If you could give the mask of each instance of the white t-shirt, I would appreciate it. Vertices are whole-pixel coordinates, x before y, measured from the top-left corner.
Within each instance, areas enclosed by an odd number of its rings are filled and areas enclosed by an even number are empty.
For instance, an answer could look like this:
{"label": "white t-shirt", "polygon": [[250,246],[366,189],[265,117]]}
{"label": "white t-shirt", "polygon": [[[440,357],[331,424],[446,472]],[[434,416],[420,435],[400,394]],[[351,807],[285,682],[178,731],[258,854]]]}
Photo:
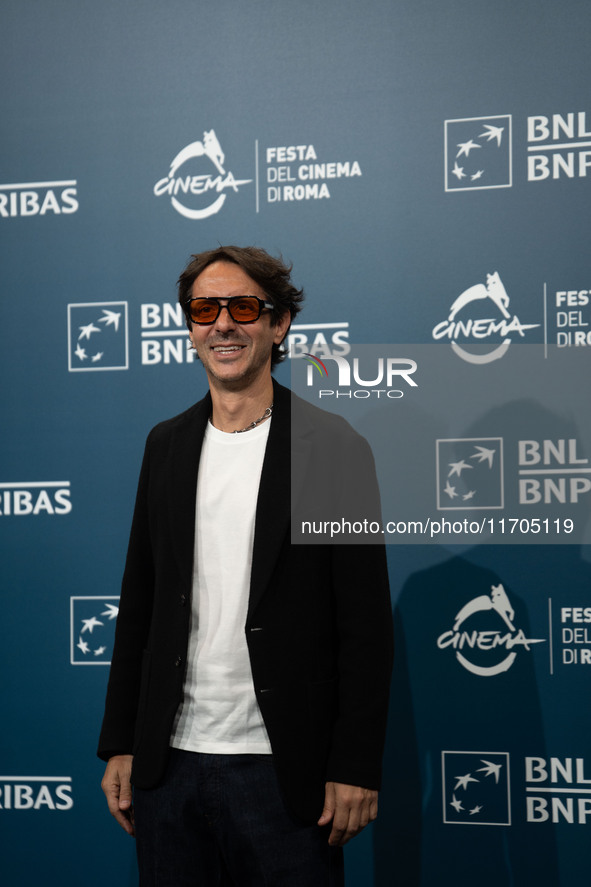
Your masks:
{"label": "white t-shirt", "polygon": [[249,596],[256,507],[263,461],[270,425],[269,420],[254,429],[240,434],[225,433],[208,424],[203,443],[198,473],[191,627],[183,703],[179,708],[171,738],[171,746],[191,751],[225,754],[252,753],[271,753],[271,748],[255,694],[245,634],[245,625]]}

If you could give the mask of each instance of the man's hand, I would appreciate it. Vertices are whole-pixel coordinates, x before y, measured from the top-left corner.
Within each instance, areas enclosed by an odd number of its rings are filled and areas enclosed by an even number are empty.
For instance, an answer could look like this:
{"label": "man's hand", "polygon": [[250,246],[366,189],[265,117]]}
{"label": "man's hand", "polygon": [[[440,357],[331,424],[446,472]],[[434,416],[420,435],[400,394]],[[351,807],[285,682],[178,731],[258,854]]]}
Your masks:
{"label": "man's hand", "polygon": [[378,795],[377,791],[335,782],[327,782],[325,789],[325,800],[322,814],[317,824],[323,826],[332,821],[332,828],[328,843],[333,846],[342,846],[355,836],[370,822],[376,819],[378,807]]}
{"label": "man's hand", "polygon": [[120,825],[129,835],[134,836],[134,819],[132,801],[132,792],[130,778],[133,755],[117,755],[109,759],[101,784],[102,789],[106,796],[109,810]]}

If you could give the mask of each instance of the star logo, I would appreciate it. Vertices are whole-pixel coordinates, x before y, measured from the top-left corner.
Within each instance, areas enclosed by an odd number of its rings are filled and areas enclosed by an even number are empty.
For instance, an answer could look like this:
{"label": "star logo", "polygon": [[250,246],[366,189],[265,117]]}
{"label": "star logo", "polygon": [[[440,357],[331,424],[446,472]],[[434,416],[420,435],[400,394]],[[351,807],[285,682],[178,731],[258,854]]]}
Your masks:
{"label": "star logo", "polygon": [[80,333],[78,337],[79,341],[80,340],[85,338],[90,340],[91,335],[96,332],[100,332],[100,328],[95,326],[91,323],[80,327]]}
{"label": "star logo", "polygon": [[466,790],[469,782],[479,782],[476,778],[472,777],[470,773],[468,773],[462,776],[457,776],[455,777],[457,781],[455,787],[455,791],[460,787]]}
{"label": "star logo", "polygon": [[510,766],[509,754],[504,752],[442,751],[442,782],[443,820],[445,824],[484,825],[511,825],[510,780]]}
{"label": "star logo", "polygon": [[101,303],[81,303],[68,305],[68,367],[70,372],[82,372],[106,370],[123,370],[129,368],[128,327],[127,316],[127,302],[105,302]]}
{"label": "star logo", "polygon": [[503,438],[466,438],[464,439],[441,439],[436,441],[437,487],[437,510],[460,510],[501,509],[504,504],[503,473]]}
{"label": "star logo", "polygon": [[[446,120],[444,124],[445,141],[444,145],[445,157],[445,192],[512,187],[512,115],[500,115],[491,117],[480,117]],[[457,163],[461,158],[463,165]]]}
{"label": "star logo", "polygon": [[475,148],[480,148],[481,146],[476,143],[472,140],[464,143],[457,146],[460,149],[455,157],[461,157],[462,155],[469,156],[471,150]]}
{"label": "star logo", "polygon": [[497,783],[499,782],[499,778],[500,774],[501,766],[500,764],[482,760],[482,763],[486,765],[480,769],[476,772],[484,772],[485,776],[494,776]]}
{"label": "star logo", "polygon": [[458,813],[464,810],[464,808],[460,800],[456,799],[455,794],[454,794],[450,803],[450,804],[454,809],[457,813]]}
{"label": "star logo", "polygon": [[113,648],[116,618],[118,613],[118,598],[114,596],[76,596],[70,598],[70,661],[72,665],[109,665]]}

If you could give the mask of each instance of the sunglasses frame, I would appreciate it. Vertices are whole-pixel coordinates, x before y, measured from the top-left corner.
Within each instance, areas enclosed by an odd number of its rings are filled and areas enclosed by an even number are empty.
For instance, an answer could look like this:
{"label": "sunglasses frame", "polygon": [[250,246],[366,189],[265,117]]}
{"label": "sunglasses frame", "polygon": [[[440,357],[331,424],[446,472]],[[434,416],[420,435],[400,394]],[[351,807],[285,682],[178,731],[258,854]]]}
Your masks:
{"label": "sunglasses frame", "polygon": [[[223,309],[226,308],[233,321],[242,325],[248,324],[256,322],[260,317],[262,312],[265,308],[273,310],[274,304],[263,300],[256,296],[248,294],[246,295],[236,296],[225,299],[220,299],[213,297],[199,297],[188,300],[186,307],[187,315],[190,321],[195,324],[201,326],[214,324],[218,319]],[[234,317],[231,310],[232,303],[246,298],[255,300],[258,304],[258,313],[256,317],[251,320],[240,320]],[[216,303],[218,307],[218,311],[215,317],[210,321],[197,321],[191,315],[191,303],[196,301]]]}

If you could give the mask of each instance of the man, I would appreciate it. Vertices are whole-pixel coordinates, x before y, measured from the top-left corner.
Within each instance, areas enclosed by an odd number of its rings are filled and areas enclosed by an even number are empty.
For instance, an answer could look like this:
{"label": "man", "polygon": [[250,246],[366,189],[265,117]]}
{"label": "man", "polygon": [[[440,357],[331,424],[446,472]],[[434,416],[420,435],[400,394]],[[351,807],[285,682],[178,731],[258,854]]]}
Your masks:
{"label": "man", "polygon": [[155,427],[150,433],[142,466],[126,564],[99,756],[108,761],[102,785],[112,814],[129,834],[136,834],[142,887],[178,887],[221,884],[305,887],[342,884],[342,845],[376,817],[391,662],[391,617],[384,546],[291,545],[290,537],[290,465],[292,445],[314,463],[314,453],[333,461],[358,466],[371,460],[366,443],[342,420],[299,401],[292,435],[291,393],[271,379],[271,366],[283,357],[281,345],[303,297],[290,281],[290,268],[257,248],[223,247],[194,256],[179,280],[179,298],[186,316],[191,340],[208,376],[209,395],[184,413]]}

